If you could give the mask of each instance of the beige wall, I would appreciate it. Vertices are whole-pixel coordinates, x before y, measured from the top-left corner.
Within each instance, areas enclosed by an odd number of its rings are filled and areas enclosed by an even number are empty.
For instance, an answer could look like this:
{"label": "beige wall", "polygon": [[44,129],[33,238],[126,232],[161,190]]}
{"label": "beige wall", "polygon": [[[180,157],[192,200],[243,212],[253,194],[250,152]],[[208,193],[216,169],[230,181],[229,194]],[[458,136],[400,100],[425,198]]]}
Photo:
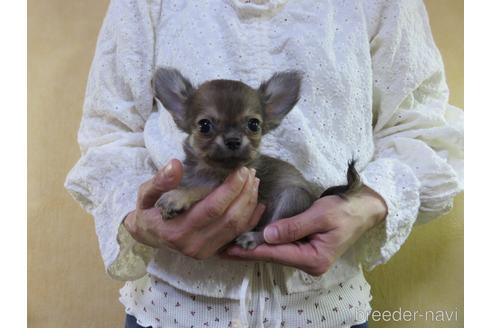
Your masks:
{"label": "beige wall", "polygon": [[[28,319],[29,327],[123,327],[123,310],[117,300],[120,283],[110,280],[105,274],[98,250],[92,221],[69,196],[63,188],[64,177],[79,156],[75,139],[80,117],[86,79],[98,32],[108,1],[92,0],[79,1],[57,0],[31,0],[28,5],[28,45],[29,49],[28,74],[28,130],[29,183],[28,190]],[[376,324],[372,327],[463,327],[463,196],[456,200],[454,211],[443,218],[425,226],[417,228],[399,253],[386,265],[378,268],[369,274],[369,280],[373,283],[374,307],[380,310],[403,308],[413,310],[439,309],[452,311],[458,309],[460,321],[443,324],[424,322],[404,324]],[[451,103],[463,107],[463,2],[459,0],[426,0],[436,40],[444,55],[451,92]]]}

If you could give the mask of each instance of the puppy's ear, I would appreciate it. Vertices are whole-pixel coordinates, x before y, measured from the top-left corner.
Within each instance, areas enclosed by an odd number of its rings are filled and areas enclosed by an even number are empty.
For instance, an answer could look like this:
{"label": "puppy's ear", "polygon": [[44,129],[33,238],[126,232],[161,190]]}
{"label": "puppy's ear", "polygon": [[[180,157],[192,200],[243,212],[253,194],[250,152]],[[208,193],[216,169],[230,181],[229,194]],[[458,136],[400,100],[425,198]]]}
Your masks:
{"label": "puppy's ear", "polygon": [[154,91],[156,97],[172,115],[178,127],[185,131],[187,130],[186,119],[186,103],[195,90],[192,85],[178,70],[171,68],[158,68],[154,75],[152,83]]}
{"label": "puppy's ear", "polygon": [[282,119],[286,116],[299,100],[302,75],[299,71],[288,71],[276,73],[267,81],[262,83],[258,91],[262,100],[265,105],[264,120],[265,118],[266,132],[275,128],[279,125]]}

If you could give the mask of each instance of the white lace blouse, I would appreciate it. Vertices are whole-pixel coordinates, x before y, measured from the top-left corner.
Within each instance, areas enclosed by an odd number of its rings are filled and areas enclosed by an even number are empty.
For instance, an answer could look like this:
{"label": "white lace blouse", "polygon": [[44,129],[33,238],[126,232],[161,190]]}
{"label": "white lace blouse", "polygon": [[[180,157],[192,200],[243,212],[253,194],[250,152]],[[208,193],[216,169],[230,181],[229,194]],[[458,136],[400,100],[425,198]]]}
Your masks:
{"label": "white lace blouse", "polygon": [[[134,209],[139,185],[148,179],[171,158],[184,158],[181,146],[182,136],[165,109],[154,106],[150,81],[156,66],[171,66],[177,68],[195,84],[214,78],[235,79],[256,86],[277,71],[295,69],[304,71],[304,78],[300,101],[279,127],[262,141],[262,152],[288,161],[302,171],[306,178],[327,187],[344,183],[347,162],[354,157],[364,183],[384,197],[389,210],[385,221],[365,234],[353,248],[338,260],[336,267],[317,279],[285,266],[283,284],[289,293],[326,288],[359,274],[361,262],[369,269],[388,260],[404,243],[416,221],[425,222],[449,210],[454,196],[462,190],[463,148],[462,111],[448,105],[448,90],[441,58],[432,38],[425,9],[421,0],[327,1],[303,0],[218,0],[214,1],[156,0],[112,0],[100,34],[88,82],[83,114],[78,138],[82,155],[67,177],[66,187],[79,203],[94,216],[103,260],[112,277],[124,280],[138,279],[148,273],[183,291],[213,297],[240,299],[242,286],[253,264],[238,264],[214,258],[200,262],[165,249],[155,251],[136,243],[119,229],[122,218]],[[211,280],[202,272],[215,272]]]}

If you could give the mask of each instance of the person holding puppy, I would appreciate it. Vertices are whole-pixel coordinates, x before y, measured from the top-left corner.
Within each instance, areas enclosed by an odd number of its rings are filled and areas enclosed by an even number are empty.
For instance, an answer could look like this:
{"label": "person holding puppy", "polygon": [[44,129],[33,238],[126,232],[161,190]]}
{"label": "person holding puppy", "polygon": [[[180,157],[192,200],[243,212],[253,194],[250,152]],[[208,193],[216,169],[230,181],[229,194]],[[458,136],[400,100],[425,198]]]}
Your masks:
{"label": "person holding puppy", "polygon": [[[127,314],[126,327],[355,327],[367,325],[371,298],[370,289],[362,273],[362,266],[370,269],[389,260],[406,240],[415,222],[425,222],[451,209],[453,197],[462,190],[463,129],[461,111],[449,105],[442,60],[434,43],[422,1],[313,1],[271,0],[171,1],[112,0],[103,24],[89,78],[79,137],[82,156],[67,177],[66,189],[94,216],[103,259],[110,277],[127,281],[120,294]],[[249,250],[230,243],[256,225],[269,206],[257,200],[262,184],[255,170],[240,166],[192,206],[167,221],[155,204],[164,193],[178,190],[183,178],[183,142],[187,136],[170,113],[169,104],[154,99],[152,80],[158,67],[175,67],[195,86],[211,80],[240,80],[259,93],[262,83],[279,71],[302,71],[303,79],[298,101],[275,129],[261,138],[261,152],[286,162],[300,171],[306,180],[325,189],[347,183],[347,164],[354,158],[362,186],[346,196],[328,195],[315,200],[304,212],[281,219],[265,227],[261,235],[265,243]],[[200,121],[189,125],[201,130]],[[181,91],[173,94],[179,98],[185,96]]]}

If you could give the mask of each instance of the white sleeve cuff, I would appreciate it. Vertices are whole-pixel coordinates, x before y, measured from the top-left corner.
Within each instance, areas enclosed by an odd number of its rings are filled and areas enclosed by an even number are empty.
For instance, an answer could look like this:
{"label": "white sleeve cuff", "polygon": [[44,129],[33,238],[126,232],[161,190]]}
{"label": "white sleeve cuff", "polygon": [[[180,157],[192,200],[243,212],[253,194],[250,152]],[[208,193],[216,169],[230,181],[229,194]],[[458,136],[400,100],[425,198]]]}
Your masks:
{"label": "white sleeve cuff", "polygon": [[419,195],[419,189],[420,185],[418,180],[411,169],[406,164],[394,159],[379,159],[370,163],[360,174],[363,184],[375,191],[383,198],[386,203],[388,209],[388,213],[386,219],[365,233],[359,240],[356,245],[357,252],[362,263],[368,270],[372,270],[375,266],[387,262],[400,248],[408,237],[411,231],[418,214],[420,204]]}

